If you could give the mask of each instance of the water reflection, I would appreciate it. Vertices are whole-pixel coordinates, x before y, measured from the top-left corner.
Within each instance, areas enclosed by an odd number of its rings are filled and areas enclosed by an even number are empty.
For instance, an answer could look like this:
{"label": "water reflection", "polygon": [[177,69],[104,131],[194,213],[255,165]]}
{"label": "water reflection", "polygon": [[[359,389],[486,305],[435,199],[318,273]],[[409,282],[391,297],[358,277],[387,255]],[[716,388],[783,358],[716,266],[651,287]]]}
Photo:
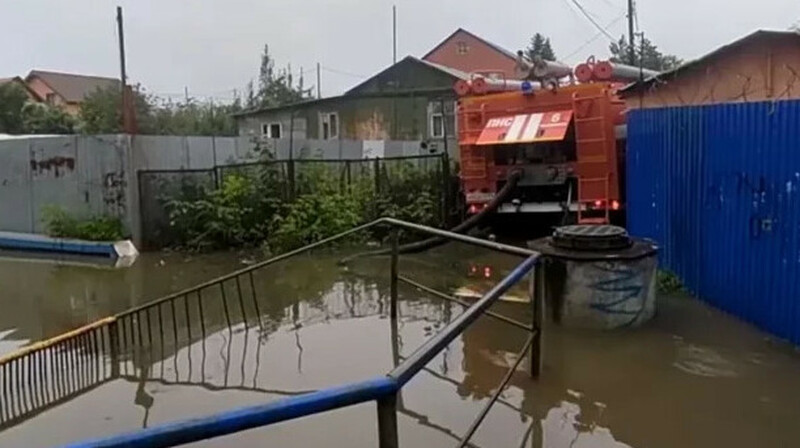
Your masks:
{"label": "water reflection", "polygon": [[[0,388],[0,446],[48,446],[266,402],[388,372],[463,309],[401,285],[400,319],[393,325],[388,315],[387,259],[374,259],[341,269],[332,254],[316,254],[266,268],[250,279],[246,277],[146,312],[122,325],[126,348],[114,364],[106,352],[70,346],[66,373],[56,381],[61,389],[27,388],[29,366],[23,365],[19,373],[0,371],[0,378],[19,376],[18,389]],[[515,372],[508,387],[473,439],[475,447],[794,446],[800,435],[793,422],[800,416],[800,359],[763,341],[762,335],[684,298],[662,300],[660,316],[651,325],[636,331],[609,333],[566,331],[549,323],[545,335],[545,368],[539,381],[533,381],[524,370]],[[401,439],[403,446],[453,446],[488,399],[525,341],[526,333],[485,315],[440,354],[404,389],[399,400]],[[374,427],[374,403],[266,429],[239,434],[203,446],[310,446],[322,443],[347,446],[376,446],[373,432],[352,429]],[[476,282],[469,275],[469,265],[493,263],[493,275],[501,276],[517,259],[488,257],[463,248],[445,248],[426,256],[402,257],[401,272],[419,282],[447,291]],[[531,321],[528,305],[500,302],[492,310],[525,323]]]}

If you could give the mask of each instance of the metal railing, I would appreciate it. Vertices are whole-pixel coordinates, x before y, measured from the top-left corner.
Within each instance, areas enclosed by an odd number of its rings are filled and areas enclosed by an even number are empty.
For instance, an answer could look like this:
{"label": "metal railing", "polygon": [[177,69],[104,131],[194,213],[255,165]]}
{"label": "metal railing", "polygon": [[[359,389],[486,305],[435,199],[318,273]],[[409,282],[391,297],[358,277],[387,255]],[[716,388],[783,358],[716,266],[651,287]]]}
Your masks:
{"label": "metal railing", "polygon": [[[205,339],[211,329],[206,328],[204,306],[220,306],[230,329],[232,313],[238,312],[246,327],[249,321],[245,298],[252,303],[250,317],[258,317],[258,326],[262,325],[253,275],[254,271],[359,233],[374,226],[387,225],[396,228],[392,242],[390,299],[390,315],[395,337],[398,318],[398,286],[401,282],[464,306],[466,310],[404,360],[395,352],[396,367],[386,375],[363,381],[288,397],[263,405],[239,409],[202,418],[162,425],[128,434],[70,445],[74,447],[169,447],[207,439],[370,401],[376,401],[378,410],[379,446],[383,448],[398,447],[397,414],[410,412],[397,402],[402,388],[467,327],[484,314],[529,331],[530,336],[498,388],[459,443],[459,447],[470,446],[470,439],[501,394],[527,352],[531,376],[536,377],[540,374],[544,287],[543,270],[539,262],[539,254],[529,250],[388,218],[383,218],[331,237],[115,315],[53,339],[36,344],[0,359],[1,391],[6,398],[27,383],[27,402],[34,403],[44,390],[64,377],[93,378],[104,384],[109,378],[126,377],[128,360],[121,354],[159,346],[162,354],[172,343],[176,348],[179,340]],[[418,232],[522,257],[524,261],[474,304],[470,305],[401,276],[398,272],[400,230]],[[501,296],[526,275],[530,278],[529,290],[533,312],[533,323],[529,326],[488,310]],[[192,328],[192,314],[199,317],[199,328]],[[228,307],[229,297],[234,297],[238,307]],[[81,346],[86,356],[75,356]],[[84,381],[89,388],[98,381]],[[71,396],[70,388],[66,388],[65,396]]]}

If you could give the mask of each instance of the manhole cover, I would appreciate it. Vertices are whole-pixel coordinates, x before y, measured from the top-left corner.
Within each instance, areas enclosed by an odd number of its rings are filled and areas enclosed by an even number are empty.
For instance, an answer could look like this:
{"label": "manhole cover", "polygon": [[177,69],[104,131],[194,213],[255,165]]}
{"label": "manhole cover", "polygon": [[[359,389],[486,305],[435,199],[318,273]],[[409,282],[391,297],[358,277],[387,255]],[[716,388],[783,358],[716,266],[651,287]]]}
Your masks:
{"label": "manhole cover", "polygon": [[617,250],[626,248],[631,245],[631,240],[626,230],[622,227],[607,225],[573,225],[571,226],[560,227],[555,230],[552,241],[553,246],[565,249],[597,251],[608,250]]}

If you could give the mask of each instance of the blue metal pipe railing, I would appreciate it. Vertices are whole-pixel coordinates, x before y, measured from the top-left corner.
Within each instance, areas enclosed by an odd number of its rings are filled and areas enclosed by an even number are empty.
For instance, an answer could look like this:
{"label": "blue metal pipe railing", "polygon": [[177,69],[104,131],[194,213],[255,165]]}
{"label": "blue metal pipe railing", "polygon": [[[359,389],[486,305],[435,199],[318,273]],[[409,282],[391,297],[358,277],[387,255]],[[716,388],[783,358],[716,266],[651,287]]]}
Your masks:
{"label": "blue metal pipe railing", "polygon": [[399,366],[389,373],[390,377],[394,378],[403,386],[416,374],[431,360],[436,356],[451,342],[506,292],[528,273],[536,264],[539,256],[531,256],[524,261],[473,305],[420,347]]}
{"label": "blue metal pipe railing", "polygon": [[369,380],[335,387],[294,397],[279,400],[263,405],[247,407],[205,417],[171,423],[126,434],[68,445],[68,448],[89,448],[134,447],[165,448],[208,439],[298,418],[374,400],[396,393],[399,388],[397,381],[389,377],[383,376]]}
{"label": "blue metal pipe railing", "polygon": [[[279,400],[263,405],[243,408],[199,418],[170,423],[126,434],[72,444],[67,448],[156,447],[170,447],[208,439],[371,401],[377,401],[380,448],[394,448],[398,447],[397,428],[397,396],[404,385],[418,373],[436,356],[494,303],[538,264],[539,254],[529,250],[487,241],[391,219],[385,218],[275,258],[284,259],[377,224],[389,224],[396,227],[423,232],[516,255],[528,257],[480,299],[420,347],[387,375]],[[543,281],[536,281],[540,287],[536,294],[531,288],[531,300],[534,306],[534,325],[527,329],[532,332],[531,340],[522,351],[530,349],[532,367],[539,363],[541,327],[541,316],[537,319],[537,305],[543,298]],[[391,317],[396,320],[398,274],[397,270],[398,240],[395,236],[393,240],[392,269]],[[476,427],[499,396],[500,389],[476,422]],[[462,442],[463,446],[472,434],[467,434]],[[537,375],[539,370],[533,367],[532,374]],[[235,273],[225,277],[234,278]],[[506,379],[500,387],[505,387]]]}

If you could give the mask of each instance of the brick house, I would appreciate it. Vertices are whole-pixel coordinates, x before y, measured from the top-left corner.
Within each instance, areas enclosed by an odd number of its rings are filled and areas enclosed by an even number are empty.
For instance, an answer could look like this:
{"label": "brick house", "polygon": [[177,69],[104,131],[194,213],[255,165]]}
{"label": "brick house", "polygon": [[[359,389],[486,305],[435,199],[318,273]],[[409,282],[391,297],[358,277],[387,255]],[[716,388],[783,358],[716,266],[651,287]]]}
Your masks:
{"label": "brick house", "polygon": [[466,73],[481,72],[503,73],[508,78],[515,78],[516,54],[484,39],[462,28],[459,28],[430,51],[422,57],[422,60],[459,70]]}
{"label": "brick house", "polygon": [[28,89],[33,93],[38,101],[45,102],[51,105],[62,107],[66,112],[72,115],[78,115],[83,98],[98,89],[113,88],[121,88],[119,79],[112,78],[65,73],[36,70],[32,70],[24,79]]}

